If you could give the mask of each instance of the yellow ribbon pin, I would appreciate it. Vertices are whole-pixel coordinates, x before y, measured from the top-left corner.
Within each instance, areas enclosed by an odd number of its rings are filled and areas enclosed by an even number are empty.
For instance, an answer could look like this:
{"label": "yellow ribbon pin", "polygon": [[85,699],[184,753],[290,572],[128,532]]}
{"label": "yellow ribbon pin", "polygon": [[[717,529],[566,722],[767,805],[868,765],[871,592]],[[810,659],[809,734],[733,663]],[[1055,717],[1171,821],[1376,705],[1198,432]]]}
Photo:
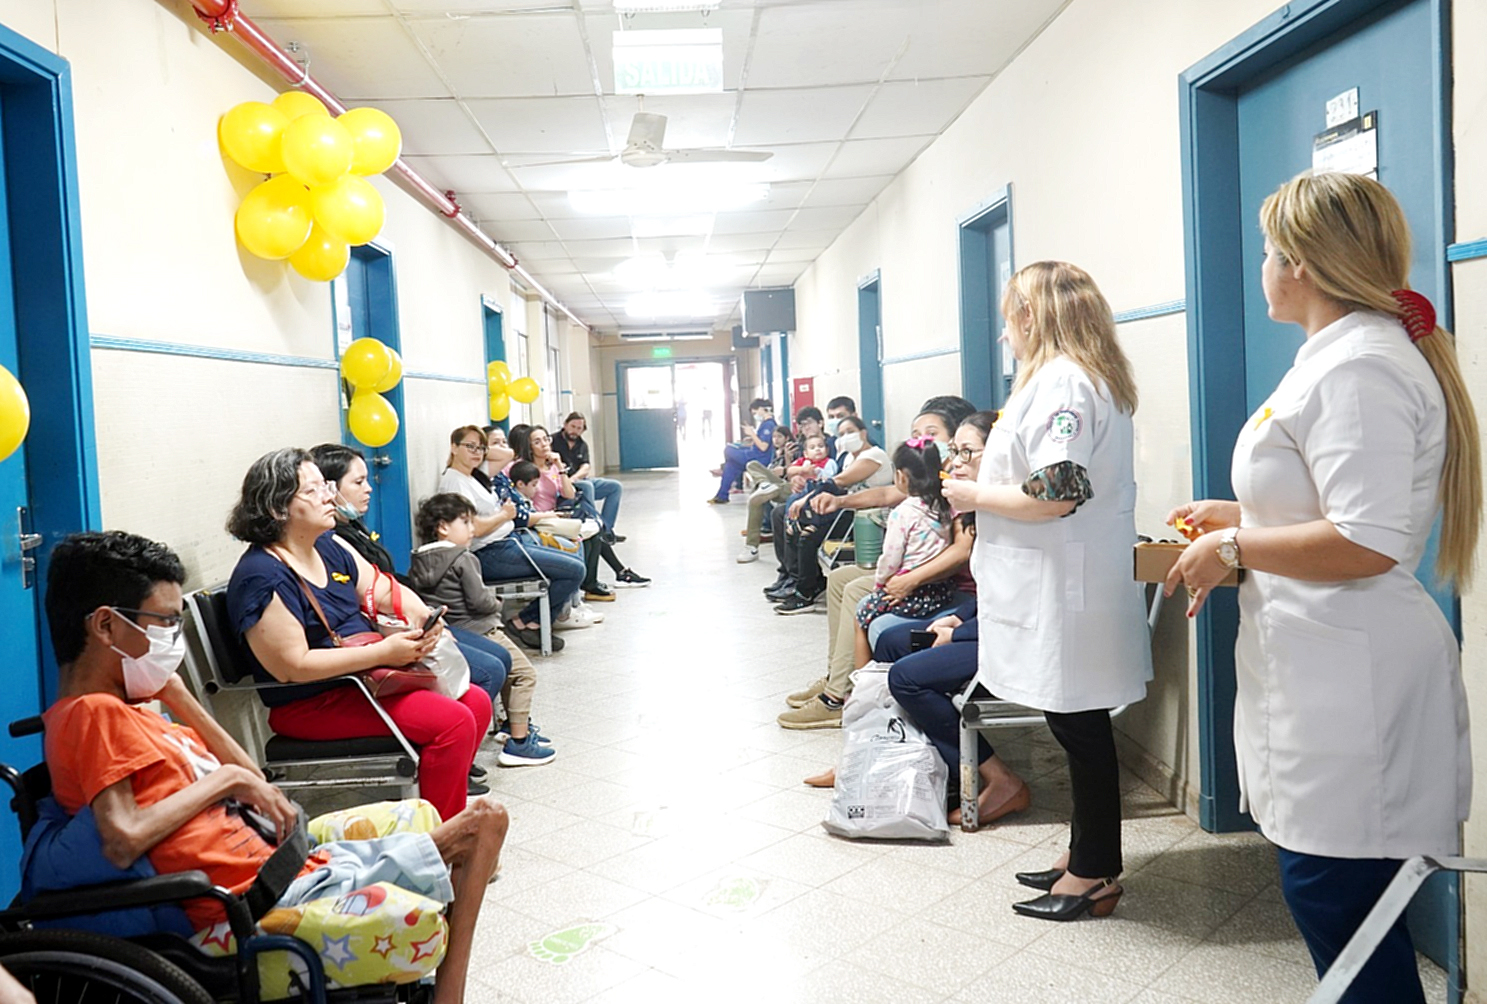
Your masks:
{"label": "yellow ribbon pin", "polygon": [[341,583],[347,583],[351,581],[350,576],[342,573],[332,572],[331,576],[334,581]]}
{"label": "yellow ribbon pin", "polygon": [[1253,429],[1258,430],[1266,421],[1272,417],[1274,411],[1269,407],[1265,407],[1255,422]]}

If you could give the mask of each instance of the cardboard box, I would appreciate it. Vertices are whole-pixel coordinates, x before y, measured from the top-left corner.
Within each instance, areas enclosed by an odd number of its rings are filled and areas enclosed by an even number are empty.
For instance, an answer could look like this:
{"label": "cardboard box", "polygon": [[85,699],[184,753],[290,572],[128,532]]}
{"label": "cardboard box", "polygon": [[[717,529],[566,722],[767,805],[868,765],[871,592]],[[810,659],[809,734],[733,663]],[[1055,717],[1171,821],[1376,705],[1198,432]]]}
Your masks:
{"label": "cardboard box", "polygon": [[[1188,544],[1184,542],[1138,542],[1134,548],[1134,579],[1141,582],[1156,583],[1164,582],[1172,567]],[[1231,570],[1218,586],[1237,586],[1241,579],[1241,570]]]}

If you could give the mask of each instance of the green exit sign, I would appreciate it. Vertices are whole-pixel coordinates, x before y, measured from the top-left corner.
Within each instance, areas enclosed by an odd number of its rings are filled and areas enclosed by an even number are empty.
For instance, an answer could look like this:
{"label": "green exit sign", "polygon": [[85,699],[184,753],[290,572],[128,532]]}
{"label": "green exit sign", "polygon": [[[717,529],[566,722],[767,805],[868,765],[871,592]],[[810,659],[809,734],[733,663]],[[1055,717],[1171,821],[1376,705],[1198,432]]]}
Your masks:
{"label": "green exit sign", "polygon": [[724,90],[722,29],[617,30],[612,37],[616,94],[679,94],[718,93]]}
{"label": "green exit sign", "polygon": [[673,349],[669,346],[654,346],[651,350],[652,358],[671,358],[673,355]]}

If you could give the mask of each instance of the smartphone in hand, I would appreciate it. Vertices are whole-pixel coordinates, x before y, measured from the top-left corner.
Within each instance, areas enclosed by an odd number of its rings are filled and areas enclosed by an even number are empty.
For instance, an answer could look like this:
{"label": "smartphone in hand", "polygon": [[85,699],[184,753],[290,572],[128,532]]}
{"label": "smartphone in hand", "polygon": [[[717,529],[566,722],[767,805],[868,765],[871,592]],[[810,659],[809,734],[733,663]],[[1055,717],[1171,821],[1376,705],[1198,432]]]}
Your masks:
{"label": "smartphone in hand", "polygon": [[426,633],[446,614],[448,609],[447,605],[442,605],[431,611],[429,616],[422,625],[421,631]]}
{"label": "smartphone in hand", "polygon": [[933,647],[936,638],[936,632],[929,630],[911,630],[909,636],[909,646],[912,653]]}

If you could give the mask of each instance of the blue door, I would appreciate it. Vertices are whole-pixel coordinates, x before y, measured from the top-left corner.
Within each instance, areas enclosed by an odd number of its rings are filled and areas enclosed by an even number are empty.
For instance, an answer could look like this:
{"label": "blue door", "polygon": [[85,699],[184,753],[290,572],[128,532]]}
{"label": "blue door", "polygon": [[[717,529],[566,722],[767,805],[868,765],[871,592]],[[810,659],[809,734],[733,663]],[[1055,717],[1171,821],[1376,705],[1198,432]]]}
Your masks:
{"label": "blue door", "polygon": [[[503,313],[487,303],[482,303],[482,319],[485,348],[485,358],[487,366],[492,362],[505,360]],[[509,416],[495,423],[504,430],[509,428]]]}
{"label": "blue door", "polygon": [[[413,539],[406,443],[407,419],[404,403],[404,381],[384,395],[400,418],[399,429],[392,442],[373,450],[355,442],[343,423],[343,441],[366,452],[373,490],[366,522],[378,533],[398,568],[407,568]],[[372,337],[400,352],[401,346],[392,255],[372,244],[353,248],[345,276],[345,306],[349,307],[350,338]],[[343,410],[350,398],[343,387]]]}
{"label": "blue door", "polygon": [[[1313,137],[1324,131],[1326,102],[1357,87],[1359,113],[1378,112],[1378,175],[1403,204],[1415,238],[1411,284],[1429,296],[1449,324],[1450,304],[1444,264],[1450,179],[1446,150],[1443,0],[1304,0],[1282,10],[1183,74],[1184,182],[1188,213],[1188,292],[1191,363],[1194,369],[1195,492],[1201,496],[1234,497],[1226,476],[1235,427],[1268,395],[1289,368],[1304,338],[1296,328],[1269,320],[1260,281],[1263,241],[1257,222],[1260,204],[1280,183],[1312,165]],[[1200,618],[1199,653],[1205,826],[1221,829],[1240,825],[1230,804],[1235,797],[1231,735],[1233,631],[1238,618],[1230,596]],[[1458,881],[1454,872],[1433,877],[1411,906],[1410,925],[1419,949],[1449,971],[1452,1001],[1460,1000]],[[1457,599],[1429,581],[1434,549],[1421,562],[1422,579],[1460,633]]]}
{"label": "blue door", "polygon": [[1009,395],[1015,373],[998,340],[1003,324],[1000,309],[1001,298],[1013,270],[1010,198],[1009,189],[1004,191],[964,219],[960,227],[960,271],[962,395],[981,409],[1000,408]]}
{"label": "blue door", "polygon": [[678,467],[678,452],[675,403],[674,372],[671,363],[619,362],[616,370],[618,398],[618,429],[620,449],[620,466],[622,470],[673,468]]}
{"label": "blue door", "polygon": [[881,316],[880,282],[878,273],[874,273],[870,279],[858,287],[860,392],[859,414],[872,428],[874,441],[881,441],[884,421],[884,399],[882,373],[883,350]]}

